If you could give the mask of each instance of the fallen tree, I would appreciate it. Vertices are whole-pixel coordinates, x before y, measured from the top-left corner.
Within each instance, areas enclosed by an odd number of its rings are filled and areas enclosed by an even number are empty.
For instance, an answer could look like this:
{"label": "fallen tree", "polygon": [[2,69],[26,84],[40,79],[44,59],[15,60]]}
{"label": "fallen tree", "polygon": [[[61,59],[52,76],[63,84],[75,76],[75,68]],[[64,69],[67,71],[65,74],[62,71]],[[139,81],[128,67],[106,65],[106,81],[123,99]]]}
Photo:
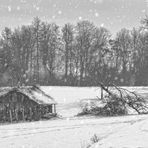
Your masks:
{"label": "fallen tree", "polygon": [[106,86],[102,83],[98,83],[102,90],[101,93],[101,98],[98,98],[99,103],[104,105],[100,106],[96,106],[86,103],[88,104],[83,105],[82,112],[80,115],[87,114],[100,115],[107,116],[124,115],[129,114],[130,109],[131,110],[134,110],[135,113],[140,114],[147,114],[148,112],[148,103],[146,98],[135,92],[130,91],[124,88],[117,86],[113,84],[108,84],[110,85]]}
{"label": "fallen tree", "polygon": [[[101,88],[109,95],[105,96],[112,102],[113,100],[113,102],[117,100],[117,102],[121,102],[124,107],[129,107],[133,109],[139,114],[147,114],[148,112],[148,106],[146,98],[145,98],[139,94],[135,92],[130,91],[124,88],[117,86],[114,84],[111,85],[111,87],[106,87],[101,83],[99,83]],[[105,98],[100,98],[103,99]]]}

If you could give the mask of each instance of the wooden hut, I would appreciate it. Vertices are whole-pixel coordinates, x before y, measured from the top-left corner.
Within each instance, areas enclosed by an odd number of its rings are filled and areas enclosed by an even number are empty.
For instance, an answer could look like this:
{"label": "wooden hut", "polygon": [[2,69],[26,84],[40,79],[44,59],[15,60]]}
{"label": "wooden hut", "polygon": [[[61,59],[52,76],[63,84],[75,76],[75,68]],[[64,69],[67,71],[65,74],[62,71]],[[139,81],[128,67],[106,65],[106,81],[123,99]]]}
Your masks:
{"label": "wooden hut", "polygon": [[33,86],[31,87],[15,87],[1,88],[0,91],[0,122],[11,122],[16,121],[35,120],[39,120],[43,118],[48,118],[56,115],[56,104],[55,100],[44,92],[38,87],[37,86]]}

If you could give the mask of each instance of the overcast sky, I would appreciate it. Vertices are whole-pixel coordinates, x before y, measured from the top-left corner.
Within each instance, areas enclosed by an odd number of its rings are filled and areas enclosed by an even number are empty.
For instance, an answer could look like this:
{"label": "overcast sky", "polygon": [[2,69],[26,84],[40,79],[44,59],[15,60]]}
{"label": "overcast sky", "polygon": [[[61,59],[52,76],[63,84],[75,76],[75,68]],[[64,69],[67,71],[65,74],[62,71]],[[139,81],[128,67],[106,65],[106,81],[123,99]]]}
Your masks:
{"label": "overcast sky", "polygon": [[51,22],[55,22],[60,26],[68,22],[72,23],[76,23],[79,20],[87,19],[95,23],[95,25],[100,26],[100,25],[105,27],[109,29],[112,33],[114,33],[118,31],[123,27],[128,28],[136,27],[140,25],[140,21],[147,13],[148,15],[148,0],[0,0],[0,32],[5,26],[13,28],[19,25],[24,24],[28,24],[32,21],[33,17],[38,16],[43,20],[45,20]]}

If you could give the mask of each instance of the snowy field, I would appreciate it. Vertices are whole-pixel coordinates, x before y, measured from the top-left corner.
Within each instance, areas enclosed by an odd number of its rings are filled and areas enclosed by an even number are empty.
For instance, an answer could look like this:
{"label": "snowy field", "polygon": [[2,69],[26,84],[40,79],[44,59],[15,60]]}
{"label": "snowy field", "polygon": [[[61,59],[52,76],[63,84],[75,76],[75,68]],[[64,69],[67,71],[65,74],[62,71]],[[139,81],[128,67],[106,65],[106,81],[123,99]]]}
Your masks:
{"label": "snowy field", "polygon": [[[57,110],[58,114],[62,115],[62,117],[72,117],[76,115],[81,111],[80,104],[79,105],[80,100],[87,99],[94,99],[98,97],[101,97],[101,91],[99,87],[84,87],[86,88],[78,87],[58,87],[54,86],[56,87],[41,87],[45,92],[51,96],[56,100],[58,104],[57,106]],[[148,87],[122,87],[132,91],[134,91],[145,97],[148,96]]]}
{"label": "snowy field", "polygon": [[[3,125],[0,126],[0,148],[85,148],[88,143],[90,143],[90,139],[95,133],[100,139],[99,143],[92,146],[92,148],[148,148],[148,115],[137,115],[118,117],[99,118],[91,117],[73,117],[80,111],[79,102],[82,99],[86,99],[88,98],[93,99],[100,95],[100,89],[92,87],[93,88],[89,88],[61,87],[42,87],[43,90],[51,96],[56,99],[57,103],[58,103],[57,108],[58,113],[64,117],[63,119],[52,120],[46,121],[40,121],[38,122]],[[148,96],[148,88],[144,87],[138,87],[136,88],[127,88],[130,90],[135,91],[141,94],[141,95]]]}
{"label": "snowy field", "polygon": [[[117,131],[110,134],[110,133],[105,137],[102,138],[98,143],[94,144],[91,148],[148,148],[148,115],[143,118],[144,119],[140,118],[135,121],[131,121],[130,124],[127,124],[123,126],[118,130]],[[120,121],[123,119],[121,118],[118,120]],[[135,119],[137,118],[136,116]],[[99,136],[99,133],[98,134]]]}
{"label": "snowy field", "polygon": [[92,148],[100,148],[100,144],[102,144],[101,148],[109,148],[112,146],[116,146],[114,148],[126,147],[127,148],[141,148],[140,146],[147,148],[148,142],[147,140],[148,136],[148,116],[143,115],[141,116],[132,116],[118,117],[100,118],[94,119],[96,118],[75,118],[67,120],[59,120],[45,121],[30,123],[23,123],[10,125],[0,126],[0,148],[81,148],[86,146],[89,142],[91,137],[95,134],[101,139],[100,143]]}
{"label": "snowy field", "polygon": [[58,104],[57,105],[57,113],[61,115],[63,117],[73,117],[73,116],[78,114],[81,110],[80,111],[80,106],[79,104],[80,100],[87,99],[93,99],[100,95],[100,89],[96,87],[84,87],[86,88],[78,87],[41,87],[43,91],[44,91],[51,96],[56,100]]}

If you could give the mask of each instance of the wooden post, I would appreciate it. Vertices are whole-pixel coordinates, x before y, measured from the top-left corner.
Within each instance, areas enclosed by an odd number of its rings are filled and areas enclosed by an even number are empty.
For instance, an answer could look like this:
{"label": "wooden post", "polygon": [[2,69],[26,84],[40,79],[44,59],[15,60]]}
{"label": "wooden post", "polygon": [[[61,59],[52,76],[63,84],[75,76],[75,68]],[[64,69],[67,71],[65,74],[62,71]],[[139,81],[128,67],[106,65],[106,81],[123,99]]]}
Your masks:
{"label": "wooden post", "polygon": [[56,113],[56,105],[54,103],[53,108],[53,113]]}
{"label": "wooden post", "polygon": [[12,124],[12,113],[11,109],[9,109],[10,121]]}
{"label": "wooden post", "polygon": [[15,109],[15,116],[17,122],[18,120],[18,111],[19,110]]}
{"label": "wooden post", "polygon": [[24,109],[24,96],[22,94],[21,99],[21,101],[22,105],[21,103],[22,110],[22,114],[23,122],[25,120]]}
{"label": "wooden post", "polygon": [[39,106],[37,106],[37,112],[38,118],[40,121],[41,116],[40,118],[40,113]]}
{"label": "wooden post", "polygon": [[23,121],[25,121],[24,109],[23,107],[22,109],[22,113]]}
{"label": "wooden post", "polygon": [[30,106],[29,111],[30,112],[29,114],[30,118],[29,116],[30,120],[32,120],[32,108]]}
{"label": "wooden post", "polygon": [[4,122],[6,122],[7,116],[7,106],[5,104],[4,116]]}
{"label": "wooden post", "polygon": [[103,90],[101,86],[101,101],[103,98]]}
{"label": "wooden post", "polygon": [[52,113],[54,113],[54,105],[52,105]]}

